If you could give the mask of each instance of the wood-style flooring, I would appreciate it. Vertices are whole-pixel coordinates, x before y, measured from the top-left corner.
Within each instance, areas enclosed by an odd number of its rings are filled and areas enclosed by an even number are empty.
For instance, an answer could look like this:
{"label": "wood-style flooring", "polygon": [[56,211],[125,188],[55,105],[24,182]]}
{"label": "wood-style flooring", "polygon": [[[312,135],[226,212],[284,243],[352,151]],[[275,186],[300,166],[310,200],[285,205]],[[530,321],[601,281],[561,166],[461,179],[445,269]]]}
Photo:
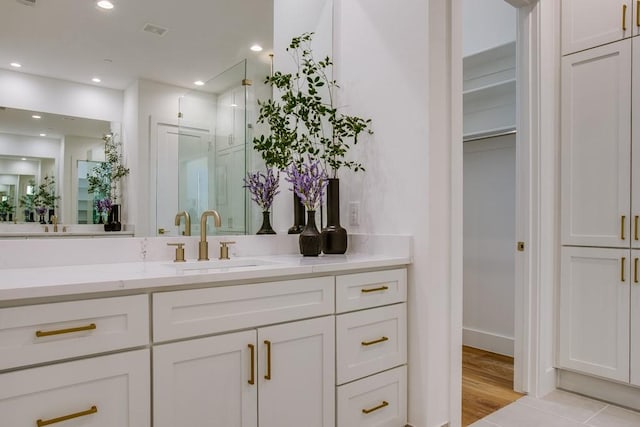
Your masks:
{"label": "wood-style flooring", "polygon": [[470,347],[463,346],[462,352],[462,427],[467,426],[509,404],[523,396],[524,395],[513,391],[513,358]]}

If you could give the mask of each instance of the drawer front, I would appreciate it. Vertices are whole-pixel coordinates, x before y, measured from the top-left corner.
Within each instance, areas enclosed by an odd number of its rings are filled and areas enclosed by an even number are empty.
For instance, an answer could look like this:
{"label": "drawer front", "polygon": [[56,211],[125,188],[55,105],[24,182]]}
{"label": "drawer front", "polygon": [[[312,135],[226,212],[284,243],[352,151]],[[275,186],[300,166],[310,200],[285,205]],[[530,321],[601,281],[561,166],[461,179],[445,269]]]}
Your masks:
{"label": "drawer front", "polygon": [[345,314],[337,316],[336,324],[337,336],[337,376],[338,384],[342,384],[362,377],[406,363],[407,355],[406,303]]}
{"label": "drawer front", "polygon": [[299,319],[332,314],[334,309],[334,277],[321,277],[317,278],[193,290],[159,293],[153,294],[153,340],[157,342],[234,330]]}
{"label": "drawer front", "polygon": [[149,341],[149,325],[148,296],[143,295],[35,305],[0,309],[0,370],[84,355],[143,345],[147,345]]}
{"label": "drawer front", "polygon": [[[8,373],[0,374],[0,425],[15,427],[33,427],[41,425],[58,424],[50,422],[59,420],[60,426],[89,427],[144,427],[150,425],[150,384],[149,351],[145,349],[113,355],[98,357]],[[69,421],[61,422],[66,417],[72,417]]]}
{"label": "drawer front", "polygon": [[338,387],[337,394],[337,410],[338,420],[337,427],[397,427],[406,425],[407,421],[407,369],[405,365],[397,368]]}
{"label": "drawer front", "polygon": [[407,281],[406,269],[397,269],[384,271],[361,273],[337,276],[336,279],[336,312],[339,313],[356,310],[397,303],[406,301]]}

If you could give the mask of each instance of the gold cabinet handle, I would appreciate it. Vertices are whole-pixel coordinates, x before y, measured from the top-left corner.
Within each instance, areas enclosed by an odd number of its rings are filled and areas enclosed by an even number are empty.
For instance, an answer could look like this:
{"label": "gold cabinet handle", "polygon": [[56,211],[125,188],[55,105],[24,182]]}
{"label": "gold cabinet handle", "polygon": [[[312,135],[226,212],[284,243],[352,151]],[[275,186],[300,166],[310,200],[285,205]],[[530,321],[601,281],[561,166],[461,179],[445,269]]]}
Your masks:
{"label": "gold cabinet handle", "polygon": [[368,346],[384,342],[389,340],[389,338],[385,336],[384,336],[380,338],[372,341],[362,341],[361,344],[363,346]]}
{"label": "gold cabinet handle", "polygon": [[267,368],[264,377],[267,380],[271,380],[271,343],[269,340],[265,340],[264,343],[266,347]]}
{"label": "gold cabinet handle", "polygon": [[251,386],[255,384],[255,346],[252,344],[248,344],[248,348],[250,349],[250,363],[251,365],[250,370],[251,374],[249,379],[248,382]]}
{"label": "gold cabinet handle", "polygon": [[63,416],[47,420],[38,419],[36,422],[37,427],[41,427],[61,422],[80,417],[93,414],[98,412],[97,406],[92,406],[90,409],[83,411]]}
{"label": "gold cabinet handle", "polygon": [[383,401],[382,403],[372,408],[366,409],[362,409],[362,413],[367,414],[383,408],[389,405],[390,404],[386,401]]}
{"label": "gold cabinet handle", "polygon": [[621,240],[626,240],[625,233],[625,229],[626,217],[627,216],[623,215],[621,217],[621,223],[620,236]]}
{"label": "gold cabinet handle", "polygon": [[47,331],[43,331],[39,330],[35,332],[36,337],[43,337],[71,333],[84,331],[95,330],[96,328],[96,323],[91,323],[91,324],[84,326],[55,330]]}
{"label": "gold cabinet handle", "polygon": [[639,283],[638,273],[638,269],[639,259],[637,256],[635,259],[634,257],[634,283]]}
{"label": "gold cabinet handle", "polygon": [[639,28],[640,26],[640,0],[638,0],[636,3],[636,24]]}
{"label": "gold cabinet handle", "polygon": [[636,215],[634,217],[634,240],[639,240],[639,232],[638,228],[639,224],[639,220],[640,216]]}
{"label": "gold cabinet handle", "polygon": [[362,294],[363,293],[378,292],[388,290],[389,288],[389,287],[385,285],[375,288],[371,288],[367,289],[365,288],[361,289]]}
{"label": "gold cabinet handle", "polygon": [[622,30],[625,31],[627,30],[626,23],[626,16],[627,6],[628,5],[624,4],[622,10]]}
{"label": "gold cabinet handle", "polygon": [[625,267],[626,257],[621,257],[621,281],[624,282],[626,281],[625,276]]}

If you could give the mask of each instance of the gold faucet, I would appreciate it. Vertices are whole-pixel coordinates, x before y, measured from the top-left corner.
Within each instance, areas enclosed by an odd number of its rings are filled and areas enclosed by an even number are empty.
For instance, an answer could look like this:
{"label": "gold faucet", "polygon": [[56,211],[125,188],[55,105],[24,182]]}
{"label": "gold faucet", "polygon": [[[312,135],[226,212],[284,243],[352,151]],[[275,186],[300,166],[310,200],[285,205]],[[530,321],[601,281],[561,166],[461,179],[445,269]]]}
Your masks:
{"label": "gold faucet", "polygon": [[51,218],[53,225],[53,232],[58,232],[58,220],[56,215],[55,215]]}
{"label": "gold faucet", "polygon": [[207,210],[202,213],[200,223],[200,233],[199,254],[198,261],[209,261],[208,252],[208,243],[206,237],[206,231],[207,218],[211,216],[214,217],[214,223],[215,227],[220,228],[222,224],[221,223],[221,218],[219,214],[216,210]]}
{"label": "gold faucet", "polygon": [[181,222],[180,218],[183,217],[185,218],[185,230],[182,234],[186,236],[191,236],[191,224],[189,212],[183,211],[176,214],[175,219],[175,225],[179,227]]}

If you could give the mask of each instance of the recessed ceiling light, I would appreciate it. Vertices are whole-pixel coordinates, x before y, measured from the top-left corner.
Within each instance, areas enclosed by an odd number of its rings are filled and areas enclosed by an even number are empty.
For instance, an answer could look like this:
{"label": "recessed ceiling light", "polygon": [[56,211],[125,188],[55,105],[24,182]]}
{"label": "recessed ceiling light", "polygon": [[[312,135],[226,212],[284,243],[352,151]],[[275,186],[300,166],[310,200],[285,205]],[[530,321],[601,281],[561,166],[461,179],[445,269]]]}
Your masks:
{"label": "recessed ceiling light", "polygon": [[231,107],[238,107],[238,105],[234,103],[233,104],[232,102]]}
{"label": "recessed ceiling light", "polygon": [[251,46],[250,49],[251,50],[255,52],[261,52],[263,50],[262,46],[258,45],[259,44],[255,44]]}
{"label": "recessed ceiling light", "polygon": [[40,133],[39,135],[42,137],[46,137],[48,135],[45,133]]}
{"label": "recessed ceiling light", "polygon": [[95,77],[91,79],[92,81],[96,83],[100,83],[101,81],[101,79],[97,77]]}
{"label": "recessed ceiling light", "polygon": [[11,64],[10,62],[10,66],[14,67],[15,68],[21,68],[22,66],[21,64],[16,62],[12,62]]}
{"label": "recessed ceiling light", "polygon": [[195,81],[194,84],[197,86],[203,86],[205,83],[203,81],[197,80],[199,81]]}
{"label": "recessed ceiling light", "polygon": [[21,157],[21,160],[26,161],[27,159],[23,157],[22,159]]}
{"label": "recessed ceiling light", "polygon": [[36,114],[32,115],[32,118],[37,119],[41,119],[41,116],[39,115],[34,115]]}
{"label": "recessed ceiling light", "polygon": [[110,10],[114,8],[114,4],[111,1],[107,0],[101,0],[96,3],[98,7],[99,7],[106,10]]}

